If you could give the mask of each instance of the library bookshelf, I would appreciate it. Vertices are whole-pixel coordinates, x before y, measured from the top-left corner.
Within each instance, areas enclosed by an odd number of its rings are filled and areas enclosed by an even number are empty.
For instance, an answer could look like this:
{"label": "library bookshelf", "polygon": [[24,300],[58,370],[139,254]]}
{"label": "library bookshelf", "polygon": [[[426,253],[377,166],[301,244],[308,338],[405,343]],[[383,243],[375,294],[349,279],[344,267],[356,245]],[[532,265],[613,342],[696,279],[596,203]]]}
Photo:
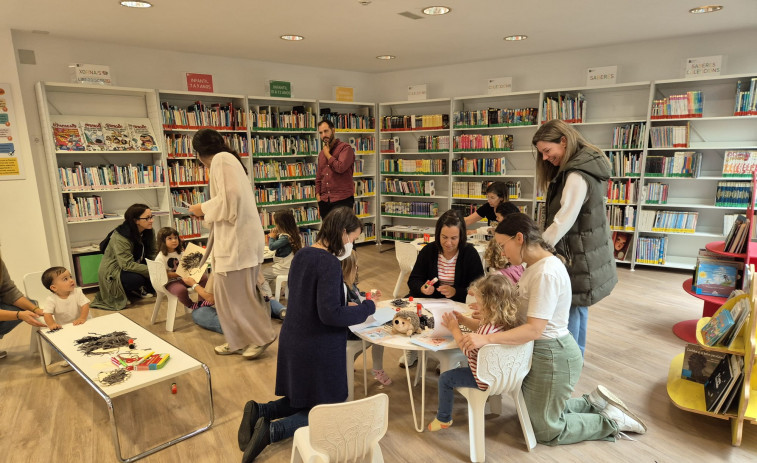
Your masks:
{"label": "library bookshelf", "polygon": [[[38,82],[35,87],[39,108],[48,172],[48,177],[55,210],[56,231],[54,240],[59,262],[74,270],[79,286],[96,286],[96,276],[99,259],[92,260],[91,256],[99,254],[97,245],[123,218],[123,213],[133,203],[143,203],[149,206],[156,217],[154,227],[167,226],[170,220],[165,150],[160,139],[161,122],[156,90],[148,89],[42,82]],[[81,134],[80,140],[72,131],[65,148],[53,131],[53,124],[82,125],[110,124],[114,129],[101,136],[97,129]],[[118,145],[128,137],[126,129],[130,125],[141,128],[137,136],[147,134],[151,140],[142,150],[139,145]],[[82,280],[82,274],[91,276]]]}
{"label": "library bookshelf", "polygon": [[162,129],[167,154],[168,180],[171,202],[172,227],[176,229],[183,240],[205,242],[209,232],[203,228],[201,219],[191,215],[180,213],[175,207],[181,207],[183,202],[194,204],[209,200],[209,190],[208,186],[209,170],[196,158],[192,145],[192,138],[197,131],[204,128],[211,128],[221,133],[228,145],[239,153],[248,172],[250,171],[249,150],[249,142],[246,119],[246,102],[244,96],[240,95],[159,90]]}
{"label": "library bookshelf", "polygon": [[356,243],[377,242],[376,226],[378,219],[377,170],[378,148],[377,142],[376,103],[352,102],[326,100],[318,100],[320,120],[329,120],[334,124],[336,136],[342,141],[350,144],[355,152],[354,176],[355,188],[355,213],[361,219],[364,229]]}

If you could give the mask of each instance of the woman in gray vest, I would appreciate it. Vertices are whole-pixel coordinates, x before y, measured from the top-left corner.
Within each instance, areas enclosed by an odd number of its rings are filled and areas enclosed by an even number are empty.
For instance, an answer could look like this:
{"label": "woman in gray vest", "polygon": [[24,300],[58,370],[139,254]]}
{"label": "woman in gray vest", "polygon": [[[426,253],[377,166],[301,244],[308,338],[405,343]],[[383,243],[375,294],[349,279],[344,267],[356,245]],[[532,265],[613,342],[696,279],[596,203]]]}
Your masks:
{"label": "woman in gray vest", "polygon": [[545,241],[556,248],[557,252],[565,258],[572,287],[572,301],[569,317],[568,328],[584,354],[588,315],[588,308],[610,294],[617,282],[617,276],[612,249],[610,229],[606,218],[605,205],[608,180],[611,174],[611,164],[601,149],[591,144],[575,129],[561,120],[551,120],[540,127],[532,138],[532,143],[541,156],[537,158],[537,179],[542,191],[546,191],[546,221],[543,236]]}

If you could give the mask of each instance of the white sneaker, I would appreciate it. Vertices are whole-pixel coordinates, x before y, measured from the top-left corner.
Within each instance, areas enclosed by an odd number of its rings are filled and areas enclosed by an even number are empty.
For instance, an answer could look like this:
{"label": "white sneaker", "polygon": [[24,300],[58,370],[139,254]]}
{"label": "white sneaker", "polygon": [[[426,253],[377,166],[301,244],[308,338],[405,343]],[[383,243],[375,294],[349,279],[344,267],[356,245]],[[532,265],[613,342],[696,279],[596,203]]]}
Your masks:
{"label": "white sneaker", "polygon": [[623,403],[624,402],[602,385],[598,385],[597,388],[588,395],[588,399],[591,405],[600,412],[605,409],[608,404],[613,405],[623,410],[628,410],[628,407]]}
{"label": "white sneaker", "polygon": [[620,433],[625,432],[633,432],[639,434],[644,434],[647,429],[646,425],[637,417],[626,410],[623,410],[609,403],[599,414],[614,422],[617,426]]}
{"label": "white sneaker", "polygon": [[[416,364],[418,359],[418,355],[417,351],[411,350],[409,351],[405,351],[406,357],[407,357],[408,367],[412,367]],[[405,355],[400,357],[399,364],[400,368],[406,368],[405,361]]]}

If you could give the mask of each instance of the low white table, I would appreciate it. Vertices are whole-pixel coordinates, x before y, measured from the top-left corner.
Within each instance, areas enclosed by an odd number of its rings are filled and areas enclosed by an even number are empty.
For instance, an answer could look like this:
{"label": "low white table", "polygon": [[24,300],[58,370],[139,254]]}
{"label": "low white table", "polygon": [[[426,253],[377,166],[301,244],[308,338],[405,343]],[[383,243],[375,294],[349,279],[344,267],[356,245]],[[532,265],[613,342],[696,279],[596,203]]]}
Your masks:
{"label": "low white table", "polygon": [[[119,313],[114,313],[90,319],[86,323],[76,326],[69,324],[63,325],[63,329],[54,332],[44,329],[38,331],[39,336],[38,341],[42,352],[42,340],[48,342],[69,364],[102,398],[107,403],[116,455],[121,462],[131,462],[161,450],[209,429],[214,420],[214,415],[210,372],[208,367],[171,344],[165,341]],[[156,446],[132,457],[124,458],[121,451],[113,403],[114,398],[153,384],[186,374],[200,368],[204,369],[207,378],[209,419],[207,424],[182,436]],[[86,356],[77,349],[76,340],[92,335],[104,335],[116,331],[125,331],[129,337],[134,338],[139,349],[148,348],[158,354],[167,353],[171,355],[162,369],[143,371],[132,371],[130,377],[122,383],[108,386],[101,384],[98,380],[98,374],[106,370],[113,370],[118,368],[110,362],[115,353],[111,354]],[[66,370],[55,374],[49,373],[44,357],[42,363],[43,371],[52,376],[70,371]],[[130,348],[120,348],[120,353],[127,353]],[[110,365],[105,368],[104,363]]]}
{"label": "low white table", "polygon": [[[427,348],[410,342],[411,337],[404,335],[392,334],[379,338],[374,338],[366,335],[365,327],[375,321],[372,315],[365,322],[357,325],[350,326],[351,331],[364,341],[390,348],[402,349],[405,360],[405,365],[408,365],[407,358],[407,351],[419,351],[419,365],[421,380],[421,406],[420,417],[417,416],[415,407],[409,368],[405,368],[408,389],[415,428],[417,432],[423,432],[425,428],[424,422],[425,404],[425,386],[426,352],[430,351],[440,360],[440,370],[444,372],[450,368],[453,361],[464,356],[453,339],[436,351]],[[471,311],[466,304],[448,300],[448,304],[453,304],[460,313],[467,313]],[[415,298],[414,303],[434,302],[438,303],[444,299],[424,298]],[[383,300],[377,303],[377,309],[391,307],[390,300]],[[417,308],[408,306],[400,310],[410,310],[414,312]],[[425,314],[431,316],[429,312],[424,310]]]}

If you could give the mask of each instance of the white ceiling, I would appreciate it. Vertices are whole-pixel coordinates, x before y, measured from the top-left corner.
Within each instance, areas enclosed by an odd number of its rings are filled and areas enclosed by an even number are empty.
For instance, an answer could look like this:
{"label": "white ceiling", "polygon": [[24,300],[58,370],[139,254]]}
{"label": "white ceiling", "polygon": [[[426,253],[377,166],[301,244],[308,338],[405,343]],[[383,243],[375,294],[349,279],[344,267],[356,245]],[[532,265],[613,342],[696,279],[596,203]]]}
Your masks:
{"label": "white ceiling", "polygon": [[[721,31],[757,27],[757,0],[720,0],[723,10],[714,14],[690,15],[687,10],[716,0],[441,0],[374,0],[365,7],[357,0],[151,0],[153,8],[141,10],[121,7],[118,0],[3,0],[0,25],[16,30],[49,32],[51,38],[64,37],[136,46],[366,72],[381,72],[483,60]],[[432,4],[452,7],[452,13],[442,16],[423,16],[421,9]],[[528,34],[528,41],[507,43],[502,37],[513,34]],[[300,34],[306,39],[299,42],[286,42],[278,38],[283,34]],[[381,61],[374,57],[385,54],[397,55],[395,60]],[[415,20],[400,15],[404,11],[423,17]]]}

